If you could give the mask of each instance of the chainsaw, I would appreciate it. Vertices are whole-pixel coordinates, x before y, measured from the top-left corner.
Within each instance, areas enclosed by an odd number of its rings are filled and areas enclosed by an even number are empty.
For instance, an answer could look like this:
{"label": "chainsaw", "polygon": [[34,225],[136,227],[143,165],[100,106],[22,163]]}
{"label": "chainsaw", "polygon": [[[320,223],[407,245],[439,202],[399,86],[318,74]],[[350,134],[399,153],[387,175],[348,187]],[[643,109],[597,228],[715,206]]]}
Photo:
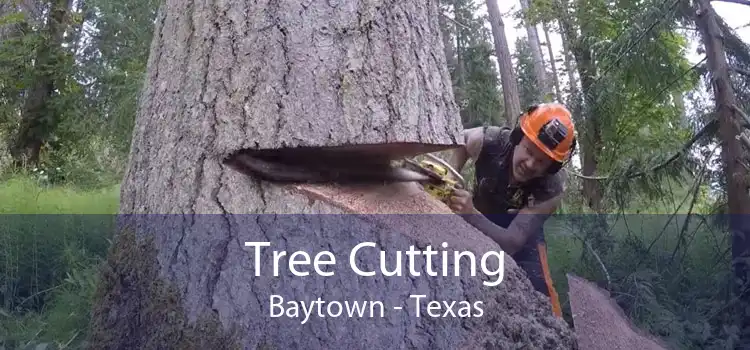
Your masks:
{"label": "chainsaw", "polygon": [[419,182],[425,191],[446,204],[454,190],[458,188],[465,188],[466,184],[460,173],[442,159],[429,153],[424,155],[426,159],[406,158],[394,160],[387,157],[333,148],[303,147],[299,148],[276,150],[243,150],[230,155],[223,162],[238,172],[252,177],[272,182],[291,183],[331,183],[348,184],[406,182]]}
{"label": "chainsaw", "polygon": [[412,158],[403,159],[403,166],[408,169],[428,176],[429,180],[420,181],[425,191],[443,202],[447,204],[454,190],[466,188],[466,184],[462,175],[443,159],[431,154],[424,154],[428,159],[418,161]]}

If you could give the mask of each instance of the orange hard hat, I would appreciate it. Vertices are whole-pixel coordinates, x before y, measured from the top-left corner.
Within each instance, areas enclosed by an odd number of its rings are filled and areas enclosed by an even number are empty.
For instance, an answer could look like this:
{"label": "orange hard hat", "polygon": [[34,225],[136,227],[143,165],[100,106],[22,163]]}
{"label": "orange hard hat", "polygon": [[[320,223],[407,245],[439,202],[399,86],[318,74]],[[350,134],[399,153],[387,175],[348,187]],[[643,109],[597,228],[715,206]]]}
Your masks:
{"label": "orange hard hat", "polygon": [[572,115],[566,107],[558,103],[548,103],[534,106],[527,111],[520,119],[520,125],[521,129],[527,138],[554,160],[558,162],[564,162],[575,146],[575,130]]}

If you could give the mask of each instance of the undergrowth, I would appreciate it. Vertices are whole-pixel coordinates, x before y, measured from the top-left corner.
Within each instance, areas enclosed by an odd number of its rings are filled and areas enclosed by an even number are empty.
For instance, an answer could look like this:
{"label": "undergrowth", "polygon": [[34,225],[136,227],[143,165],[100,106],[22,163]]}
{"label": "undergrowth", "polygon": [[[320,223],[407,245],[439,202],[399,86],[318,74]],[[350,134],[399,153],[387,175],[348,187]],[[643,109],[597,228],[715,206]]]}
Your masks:
{"label": "undergrowth", "polygon": [[0,349],[42,349],[83,348],[89,323],[90,303],[96,284],[96,268],[107,252],[115,212],[118,207],[118,186],[95,190],[82,190],[69,187],[48,187],[35,178],[16,176],[4,179],[0,186],[0,224]]}
{"label": "undergrowth", "polygon": [[[628,315],[641,327],[679,349],[719,349],[733,346],[736,330],[730,326],[731,297],[727,284],[729,280],[728,242],[723,231],[715,226],[708,217],[692,216],[685,227],[685,215],[610,215],[608,235],[615,241],[610,252],[598,252],[601,262],[591,257],[593,249],[583,244],[586,234],[580,227],[583,216],[562,214],[548,221],[546,235],[552,274],[567,320],[571,323],[566,274],[572,273],[594,281],[607,288]],[[44,344],[47,349],[85,348],[89,327],[92,297],[97,285],[96,269],[107,253],[114,215],[118,207],[118,186],[90,189],[48,185],[33,176],[13,176],[0,183],[0,213],[5,214],[0,225],[0,330],[0,349],[31,349]]]}
{"label": "undergrowth", "polygon": [[660,338],[675,349],[722,349],[735,347],[738,333],[731,320],[732,296],[730,286],[729,242],[723,230],[714,225],[710,217],[693,214],[685,226],[687,215],[655,214],[633,214],[629,215],[609,215],[609,234],[614,240],[611,251],[603,253],[584,243],[587,234],[569,224],[580,217],[573,215],[561,215],[548,222],[546,238],[548,247],[551,273],[560,298],[566,320],[572,324],[566,274],[571,273],[595,282],[608,291],[637,326]]}

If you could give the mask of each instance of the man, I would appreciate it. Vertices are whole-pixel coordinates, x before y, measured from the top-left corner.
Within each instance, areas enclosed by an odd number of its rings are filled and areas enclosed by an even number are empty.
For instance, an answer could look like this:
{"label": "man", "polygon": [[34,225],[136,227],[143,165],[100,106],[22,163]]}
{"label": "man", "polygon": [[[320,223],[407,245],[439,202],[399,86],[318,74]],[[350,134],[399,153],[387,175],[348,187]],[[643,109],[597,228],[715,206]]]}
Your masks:
{"label": "man", "polygon": [[552,283],[547,263],[545,241],[542,227],[545,221],[559,206],[564,188],[565,178],[560,170],[575,148],[576,143],[571,113],[561,104],[543,104],[532,107],[519,118],[519,125],[513,129],[490,126],[464,130],[465,145],[452,155],[451,164],[460,172],[469,157],[475,161],[476,184],[473,197],[468,191],[460,189],[455,191],[449,205],[456,213],[461,214],[470,223],[491,238],[523,268],[535,289],[550,298],[554,314],[561,318],[561,311],[557,295]]}

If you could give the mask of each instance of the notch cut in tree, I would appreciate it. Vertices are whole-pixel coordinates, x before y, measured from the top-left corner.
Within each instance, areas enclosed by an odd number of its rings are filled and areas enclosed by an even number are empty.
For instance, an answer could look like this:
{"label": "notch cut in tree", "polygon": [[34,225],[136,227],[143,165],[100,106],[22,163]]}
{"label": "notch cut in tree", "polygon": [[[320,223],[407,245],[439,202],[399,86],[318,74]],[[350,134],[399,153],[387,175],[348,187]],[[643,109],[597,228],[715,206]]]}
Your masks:
{"label": "notch cut in tree", "polygon": [[[105,266],[92,317],[91,345],[98,349],[206,348],[223,344],[222,348],[350,348],[366,346],[378,348],[474,348],[491,344],[506,349],[523,343],[534,348],[569,349],[576,345],[565,322],[554,317],[549,302],[537,293],[511,258],[488,264],[490,269],[503,262],[503,282],[497,287],[483,286],[481,272],[473,277],[468,265],[462,266],[458,277],[429,277],[424,264],[416,264],[421,276],[361,277],[348,268],[348,253],[357,243],[377,242],[378,247],[361,254],[360,265],[377,270],[379,249],[392,256],[398,250],[437,248],[445,241],[451,249],[481,253],[501,249],[413,182],[363,186],[281,184],[243,175],[224,164],[227,156],[241,154],[293,155],[303,150],[308,162],[322,152],[355,151],[364,159],[377,156],[387,160],[459,145],[460,119],[453,98],[440,35],[437,2],[417,0],[306,2],[288,0],[271,2],[219,1],[212,3],[168,0],[160,10],[148,65],[148,72],[134,131],[130,161],[122,186],[121,203],[122,225]],[[383,317],[313,317],[301,324],[302,318],[270,317],[270,296],[276,294],[287,300],[383,301],[388,307]],[[336,253],[335,276],[292,276],[287,270],[274,277],[271,250],[318,252],[324,249]],[[484,302],[484,316],[477,318],[427,317],[424,303],[417,318],[411,295],[425,295],[425,300]],[[263,273],[255,276],[256,259],[243,242],[271,242],[261,259]],[[437,214],[413,217],[406,213]]]}
{"label": "notch cut in tree", "polygon": [[[168,1],[162,12],[149,63],[149,71],[140,113],[157,113],[160,117],[137,119],[132,143],[133,153],[129,174],[170,175],[160,168],[146,169],[154,151],[161,163],[174,156],[174,171],[187,171],[191,176],[181,176],[179,186],[184,187],[220,171],[214,160],[242,150],[268,150],[297,147],[320,147],[340,149],[356,146],[360,151],[397,158],[454,147],[461,143],[458,110],[454,102],[444,55],[434,50],[442,45],[438,25],[438,12],[425,5],[398,5],[390,1],[376,1],[355,5],[310,4],[284,1],[246,5],[236,0],[217,3],[217,9],[191,2],[184,5]],[[124,211],[131,211],[135,202],[143,203],[150,194],[161,192],[173,184],[163,182],[150,189],[123,190]],[[187,212],[182,208],[172,208],[158,199],[149,212]],[[171,18],[169,13],[184,12],[186,17]],[[159,144],[150,141],[155,133],[162,137]],[[176,126],[163,119],[172,119]]]}

